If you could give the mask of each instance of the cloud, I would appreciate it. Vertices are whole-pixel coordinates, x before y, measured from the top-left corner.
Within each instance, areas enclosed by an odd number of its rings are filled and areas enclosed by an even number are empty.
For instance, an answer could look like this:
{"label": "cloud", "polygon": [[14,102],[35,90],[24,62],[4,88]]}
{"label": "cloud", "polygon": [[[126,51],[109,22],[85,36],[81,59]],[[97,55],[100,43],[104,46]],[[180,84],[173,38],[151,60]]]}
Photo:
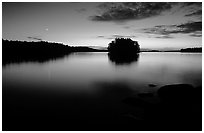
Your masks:
{"label": "cloud", "polygon": [[113,38],[135,38],[137,36],[133,35],[112,35]]}
{"label": "cloud", "polygon": [[200,6],[201,5],[202,7],[202,2],[182,2],[183,6],[193,6],[191,5],[196,6]]}
{"label": "cloud", "polygon": [[154,34],[159,35],[163,35],[178,34],[178,33],[185,34],[195,34],[190,36],[195,36],[199,34],[194,35],[196,34],[194,33],[198,33],[201,34],[202,28],[202,23],[201,21],[199,22],[191,22],[178,25],[159,25],[152,28],[146,28],[142,29],[143,33]]}
{"label": "cloud", "polygon": [[130,29],[130,26],[125,26],[122,28],[129,29]]}
{"label": "cloud", "polygon": [[176,26],[179,28],[181,28],[184,29],[180,32],[186,33],[190,33],[198,31],[202,31],[202,22],[201,21],[199,22],[191,22],[183,24]]}
{"label": "cloud", "polygon": [[169,35],[163,35],[161,36],[157,36],[153,38],[157,38],[164,39],[168,39],[175,38]]}
{"label": "cloud", "polygon": [[189,36],[196,37],[202,37],[202,34],[192,34]]}
{"label": "cloud", "polygon": [[189,3],[184,3],[183,6],[188,8],[184,8],[186,9],[186,11],[185,17],[199,17],[197,18],[202,19],[202,2],[189,2],[191,3],[187,2]]}
{"label": "cloud", "polygon": [[105,36],[96,36],[99,38],[105,38]]}
{"label": "cloud", "polygon": [[193,12],[189,14],[184,15],[187,17],[192,16],[202,16],[202,10],[198,10]]}
{"label": "cloud", "polygon": [[106,36],[100,35],[96,37],[99,38],[110,39],[121,38],[136,38],[136,36],[134,35],[112,35]]}
{"label": "cloud", "polygon": [[[202,15],[202,2],[109,2],[107,3],[103,3],[98,6],[98,14],[91,16],[90,17],[91,20],[96,21],[106,21],[123,22],[129,20],[138,20],[147,18],[155,16],[160,15],[165,11],[172,11],[173,7],[178,6],[180,10],[181,9],[185,9],[186,17],[192,17],[196,16],[197,17],[201,17]],[[179,12],[179,10],[175,11],[173,11],[174,13]]]}
{"label": "cloud", "polygon": [[30,37],[30,36],[26,38],[33,40],[41,41],[44,40],[38,37]]}
{"label": "cloud", "polygon": [[172,8],[172,4],[174,3],[162,2],[126,2],[122,3],[104,3],[98,6],[101,12],[99,15],[91,16],[91,20],[96,21],[122,21],[134,19],[139,20],[137,19],[142,19],[158,15],[160,15],[162,12]]}
{"label": "cloud", "polygon": [[195,37],[202,37],[202,31],[197,31],[191,34],[190,35],[190,36]]}
{"label": "cloud", "polygon": [[77,9],[75,10],[79,13],[86,12],[88,10],[84,8],[80,8],[82,9]]}

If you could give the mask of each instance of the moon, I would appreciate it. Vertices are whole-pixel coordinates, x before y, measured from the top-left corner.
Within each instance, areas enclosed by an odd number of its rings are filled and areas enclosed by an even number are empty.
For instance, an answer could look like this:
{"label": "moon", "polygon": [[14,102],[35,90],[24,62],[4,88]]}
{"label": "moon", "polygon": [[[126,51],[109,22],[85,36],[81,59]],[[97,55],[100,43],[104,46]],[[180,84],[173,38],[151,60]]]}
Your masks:
{"label": "moon", "polygon": [[44,30],[48,31],[50,29],[47,28]]}

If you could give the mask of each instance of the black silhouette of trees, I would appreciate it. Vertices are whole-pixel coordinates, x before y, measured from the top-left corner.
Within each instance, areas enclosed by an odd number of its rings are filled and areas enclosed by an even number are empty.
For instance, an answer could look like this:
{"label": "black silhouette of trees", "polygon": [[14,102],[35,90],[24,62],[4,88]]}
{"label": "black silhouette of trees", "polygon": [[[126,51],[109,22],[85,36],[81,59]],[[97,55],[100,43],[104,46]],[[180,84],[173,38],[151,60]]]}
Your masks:
{"label": "black silhouette of trees", "polygon": [[115,40],[110,43],[109,43],[108,47],[108,51],[111,53],[115,53],[128,55],[131,54],[138,53],[140,52],[140,48],[138,42],[136,41],[134,41],[129,38],[116,38]]}
{"label": "black silhouette of trees", "polygon": [[14,41],[10,40],[6,40],[2,39],[2,49],[3,53],[2,54],[3,64],[6,64],[18,62],[23,62],[32,61],[43,62],[49,60],[51,60],[62,57],[66,55],[68,55],[72,52],[98,52],[99,50],[94,49],[87,47],[73,47],[59,43],[43,41],[32,42],[22,41],[17,41],[19,40]]}
{"label": "black silhouette of trees", "polygon": [[193,48],[189,48],[181,49],[180,52],[202,52],[202,48],[200,47],[195,48],[197,47]]}
{"label": "black silhouette of trees", "polygon": [[138,61],[140,49],[139,45],[137,41],[134,41],[129,38],[125,39],[126,38],[116,38],[115,40],[110,43],[109,42],[108,49],[108,53],[109,51],[108,56],[110,61],[117,65],[123,65],[132,64],[130,63],[134,62]]}
{"label": "black silhouette of trees", "polygon": [[2,54],[3,64],[7,64],[17,62],[21,62],[34,61],[43,62],[50,59],[55,59],[59,57],[63,57],[64,55],[68,55],[71,51],[71,47],[67,45],[64,45],[60,43],[56,43],[43,41],[34,42],[20,41],[16,41],[2,40]]}

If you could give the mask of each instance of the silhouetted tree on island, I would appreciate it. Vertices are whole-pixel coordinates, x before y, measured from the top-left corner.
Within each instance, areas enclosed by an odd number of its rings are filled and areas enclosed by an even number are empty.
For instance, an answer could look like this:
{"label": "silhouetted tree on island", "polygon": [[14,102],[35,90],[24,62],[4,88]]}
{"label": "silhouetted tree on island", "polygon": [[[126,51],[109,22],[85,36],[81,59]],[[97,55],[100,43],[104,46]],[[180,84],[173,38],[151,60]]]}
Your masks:
{"label": "silhouetted tree on island", "polygon": [[134,41],[129,38],[116,38],[115,40],[108,44],[108,53],[109,51],[108,55],[109,59],[117,65],[126,64],[130,64],[132,62],[137,61],[139,57],[140,47],[137,41]]}
{"label": "silhouetted tree on island", "polygon": [[126,55],[130,54],[139,53],[140,51],[140,49],[139,45],[137,41],[134,41],[129,38],[116,38],[115,40],[110,43],[109,43],[108,47],[108,51],[111,53],[125,54]]}

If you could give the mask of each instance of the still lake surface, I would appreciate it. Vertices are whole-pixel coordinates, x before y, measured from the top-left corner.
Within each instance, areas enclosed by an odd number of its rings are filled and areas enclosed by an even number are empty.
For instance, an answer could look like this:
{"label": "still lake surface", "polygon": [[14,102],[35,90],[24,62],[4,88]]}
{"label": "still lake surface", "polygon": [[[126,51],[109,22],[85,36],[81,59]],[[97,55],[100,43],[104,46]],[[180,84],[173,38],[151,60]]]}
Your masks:
{"label": "still lake surface", "polygon": [[[80,53],[73,53],[64,57],[44,62],[27,62],[8,64],[4,66],[2,71],[3,121],[3,129],[22,129],[18,126],[22,124],[38,121],[37,125],[40,123],[47,122],[48,118],[53,123],[59,123],[55,119],[63,120],[63,124],[81,125],[85,123],[87,124],[100,123],[123,123],[120,116],[126,114],[134,109],[130,106],[122,102],[125,98],[136,95],[140,93],[155,93],[162,86],[170,84],[178,84],[182,83],[187,84],[191,84],[194,88],[202,85],[202,53],[194,53],[148,52],[140,53],[137,60],[121,63],[110,59],[107,53],[94,53],[82,52]],[[35,125],[31,124],[29,130],[37,126]],[[149,84],[154,84],[156,87],[150,87]],[[75,130],[73,127],[67,127],[68,130],[73,128]],[[16,123],[20,123],[18,124],[15,128]],[[18,119],[24,119],[21,121]]]}

